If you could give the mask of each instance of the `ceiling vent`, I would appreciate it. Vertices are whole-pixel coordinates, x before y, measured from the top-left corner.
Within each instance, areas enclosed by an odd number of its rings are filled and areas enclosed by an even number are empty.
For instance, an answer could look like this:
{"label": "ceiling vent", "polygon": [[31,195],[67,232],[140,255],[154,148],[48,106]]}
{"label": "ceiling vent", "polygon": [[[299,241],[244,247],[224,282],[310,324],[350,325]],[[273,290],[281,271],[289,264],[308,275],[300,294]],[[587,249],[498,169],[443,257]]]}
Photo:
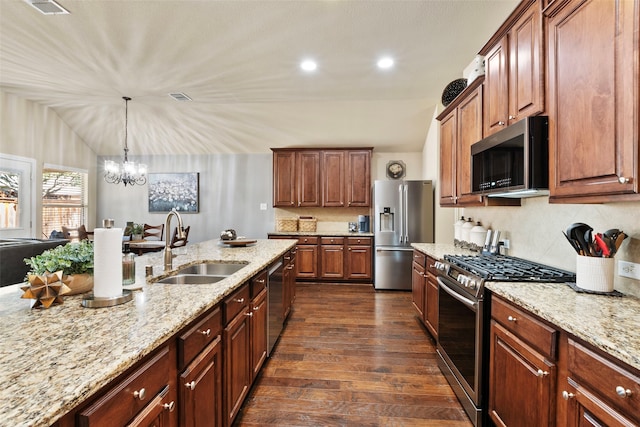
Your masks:
{"label": "ceiling vent", "polygon": [[24,0],[29,4],[43,14],[47,15],[64,14],[69,14],[69,12],[56,2],[53,0]]}
{"label": "ceiling vent", "polygon": [[190,101],[192,100],[189,96],[184,93],[180,93],[182,92],[178,93],[170,93],[169,96],[178,101]]}

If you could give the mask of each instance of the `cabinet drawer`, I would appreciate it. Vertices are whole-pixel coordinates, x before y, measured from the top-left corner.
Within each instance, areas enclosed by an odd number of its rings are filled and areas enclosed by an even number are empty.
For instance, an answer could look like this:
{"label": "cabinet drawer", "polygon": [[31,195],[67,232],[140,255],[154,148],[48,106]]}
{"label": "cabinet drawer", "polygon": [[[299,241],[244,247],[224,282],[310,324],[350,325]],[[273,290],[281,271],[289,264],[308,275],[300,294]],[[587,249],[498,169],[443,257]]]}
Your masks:
{"label": "cabinet drawer", "polygon": [[267,279],[268,273],[266,269],[252,278],[250,282],[250,294],[252,299],[259,294],[262,290],[266,288]]}
{"label": "cabinet drawer", "polygon": [[636,414],[640,405],[640,377],[633,373],[615,364],[601,356],[594,351],[574,341],[569,338],[568,355],[568,363],[569,375],[577,381],[586,384],[614,406],[629,414]]}
{"label": "cabinet drawer", "polygon": [[220,307],[218,306],[201,320],[179,337],[178,342],[178,363],[179,369],[182,369],[192,361],[194,357],[220,334],[222,327],[222,315]]}
{"label": "cabinet drawer", "polygon": [[306,236],[302,236],[298,238],[298,244],[317,244],[318,242],[318,237]]}
{"label": "cabinet drawer", "polygon": [[347,240],[347,244],[351,246],[352,245],[367,245],[371,246],[372,244],[372,239],[368,237],[361,237],[357,238],[353,237],[349,237]]}
{"label": "cabinet drawer", "polygon": [[164,346],[137,369],[117,384],[91,405],[78,414],[78,421],[80,426],[87,427],[124,425],[135,416],[157,395],[164,389],[169,382],[172,360],[169,346]]}
{"label": "cabinet drawer", "polygon": [[419,265],[424,268],[426,265],[426,255],[423,253],[419,251],[414,250],[413,253],[413,262],[417,263]]}
{"label": "cabinet drawer", "polygon": [[555,360],[557,346],[558,332],[554,329],[521,310],[495,297],[492,300],[492,317],[509,331],[515,334],[549,358]]}
{"label": "cabinet drawer", "polygon": [[250,292],[249,287],[246,283],[237,290],[232,294],[224,300],[223,304],[225,320],[225,325],[229,323],[238,313],[248,306],[249,301],[250,297]]}
{"label": "cabinet drawer", "polygon": [[438,275],[438,271],[435,267],[435,265],[436,259],[429,256],[427,256],[425,261],[426,263],[425,267],[428,272],[436,276]]}
{"label": "cabinet drawer", "polygon": [[322,237],[319,242],[323,245],[343,245],[344,243],[344,238],[342,237]]}

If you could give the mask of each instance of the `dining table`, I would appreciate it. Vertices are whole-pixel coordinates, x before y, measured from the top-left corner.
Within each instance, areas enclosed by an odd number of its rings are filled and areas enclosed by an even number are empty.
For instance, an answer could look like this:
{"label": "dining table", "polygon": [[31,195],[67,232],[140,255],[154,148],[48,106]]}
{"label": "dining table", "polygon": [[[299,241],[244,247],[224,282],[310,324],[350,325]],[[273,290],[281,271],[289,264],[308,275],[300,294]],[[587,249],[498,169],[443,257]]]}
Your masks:
{"label": "dining table", "polygon": [[162,251],[165,247],[166,242],[159,240],[146,240],[134,240],[124,243],[129,245],[130,251],[138,254],[136,255],[141,255],[145,253]]}

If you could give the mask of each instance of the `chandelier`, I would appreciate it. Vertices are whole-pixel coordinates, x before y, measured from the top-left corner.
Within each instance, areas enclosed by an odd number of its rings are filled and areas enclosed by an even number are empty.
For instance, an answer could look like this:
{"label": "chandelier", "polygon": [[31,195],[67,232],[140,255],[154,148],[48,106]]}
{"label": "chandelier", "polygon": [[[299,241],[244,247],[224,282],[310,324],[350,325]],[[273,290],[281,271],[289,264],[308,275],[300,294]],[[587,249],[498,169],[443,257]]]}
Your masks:
{"label": "chandelier", "polygon": [[130,185],[144,185],[147,180],[146,176],[147,172],[147,165],[145,164],[133,162],[128,160],[127,132],[128,122],[128,102],[132,99],[129,97],[122,97],[125,101],[125,127],[124,150],[124,157],[123,162],[119,164],[111,160],[105,160],[104,169],[105,167],[104,180],[108,183],[118,184],[122,182],[125,186]]}

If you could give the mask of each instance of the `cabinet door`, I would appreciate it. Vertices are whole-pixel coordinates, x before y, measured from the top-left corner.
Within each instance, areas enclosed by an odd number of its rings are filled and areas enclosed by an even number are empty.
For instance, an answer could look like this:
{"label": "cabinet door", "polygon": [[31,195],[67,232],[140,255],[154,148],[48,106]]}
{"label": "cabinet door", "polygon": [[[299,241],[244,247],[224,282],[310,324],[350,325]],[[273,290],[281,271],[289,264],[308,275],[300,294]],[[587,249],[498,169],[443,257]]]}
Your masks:
{"label": "cabinet door", "polygon": [[494,320],[491,320],[490,344],[489,413],[492,420],[499,426],[506,426],[533,427],[553,425],[555,418],[555,400],[556,366],[548,361],[540,354],[508,331]]}
{"label": "cabinet door", "polygon": [[299,244],[297,247],[296,276],[299,278],[317,278],[318,258],[318,245],[303,245]]}
{"label": "cabinet door", "polygon": [[295,163],[296,157],[295,152],[291,151],[273,152],[273,207],[291,207],[297,205],[297,195],[296,186]]}
{"label": "cabinet door", "polygon": [[267,325],[268,318],[267,303],[267,291],[265,288],[261,293],[252,300],[250,321],[251,327],[251,355],[252,379],[256,378],[266,359],[267,355],[267,338],[268,334]]}
{"label": "cabinet door", "polygon": [[322,188],[323,196],[322,205],[325,207],[341,207],[345,206],[345,151],[324,151],[322,159]]}
{"label": "cabinet door", "polygon": [[369,207],[371,203],[371,174],[370,170],[371,158],[371,150],[363,150],[361,151],[347,151],[346,181],[347,205],[350,207]]}
{"label": "cabinet door", "polygon": [[320,248],[321,253],[320,254],[320,278],[344,279],[344,245],[321,245]]}
{"label": "cabinet door", "polygon": [[428,272],[425,283],[425,315],[424,313],[426,327],[435,339],[437,339],[438,333],[438,285],[436,276]]}
{"label": "cabinet door", "polygon": [[321,195],[320,188],[321,184],[320,173],[321,164],[319,151],[299,151],[296,156],[297,178],[297,187],[298,193],[297,198],[299,207],[317,207],[321,206]]}
{"label": "cabinet door", "polygon": [[440,180],[439,184],[440,190],[440,206],[455,206],[456,200],[456,165],[455,167],[457,136],[457,111],[454,109],[445,117],[441,120],[440,127]]}
{"label": "cabinet door", "polygon": [[180,425],[184,427],[211,426],[222,426],[222,351],[221,338],[219,334],[216,339],[210,343],[182,373],[180,377],[179,389],[180,393],[179,399],[180,405]]}
{"label": "cabinet door", "polygon": [[424,315],[425,311],[424,307],[425,299],[425,268],[419,264],[413,261],[412,266],[412,302],[414,306],[417,311],[419,318],[424,322]]}
{"label": "cabinet door", "polygon": [[508,105],[508,76],[507,61],[508,37],[504,36],[485,56],[485,69],[484,92],[483,100],[484,104],[484,133],[485,137],[503,129],[507,125]]}
{"label": "cabinet door", "polygon": [[246,306],[227,326],[224,330],[224,354],[225,366],[224,387],[225,413],[226,425],[231,425],[241,407],[242,403],[248,392],[251,382],[251,373],[250,334],[250,318],[248,315],[248,309]]}
{"label": "cabinet door", "polygon": [[508,125],[521,119],[544,111],[544,75],[542,65],[543,56],[542,41],[541,10],[538,2],[534,1],[519,19],[515,23],[509,34],[509,110]]}
{"label": "cabinet door", "polygon": [[361,280],[368,280],[372,278],[372,249],[371,245],[349,245],[346,254],[347,257],[346,262],[346,271],[347,269],[346,279]]}
{"label": "cabinet door", "polygon": [[456,177],[457,197],[456,204],[463,206],[478,205],[482,204],[482,196],[471,194],[472,189],[471,174],[471,145],[482,139],[482,130],[483,126],[482,115],[482,86],[479,86],[476,90],[469,94],[465,100],[461,102],[457,108],[458,112],[458,122],[457,147],[455,156],[456,160],[456,166],[455,171]]}
{"label": "cabinet door", "polygon": [[547,28],[548,52],[548,89],[550,172],[550,200],[557,202],[565,198],[567,202],[598,202],[618,200],[638,200],[638,136],[640,123],[638,115],[640,83],[637,64],[639,36],[637,18],[640,13],[640,4],[636,1],[584,1],[574,0],[546,12],[549,16]]}

